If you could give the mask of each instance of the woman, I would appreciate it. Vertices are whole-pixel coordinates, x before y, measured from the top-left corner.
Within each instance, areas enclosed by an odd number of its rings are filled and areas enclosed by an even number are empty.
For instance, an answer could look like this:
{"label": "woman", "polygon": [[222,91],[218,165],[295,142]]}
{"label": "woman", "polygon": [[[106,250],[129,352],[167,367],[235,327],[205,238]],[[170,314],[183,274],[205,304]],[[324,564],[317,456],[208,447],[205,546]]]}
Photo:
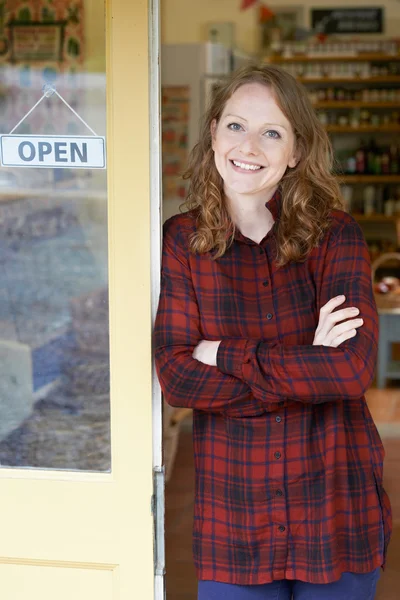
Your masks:
{"label": "woman", "polygon": [[193,426],[196,479],[194,530],[194,553],[199,583],[199,599],[323,599],[372,600],[380,569],[384,565],[391,524],[390,504],[382,485],[383,446],[363,396],[373,377],[377,345],[377,314],[372,292],[369,255],[360,229],[352,217],[340,210],[339,188],[331,170],[331,150],[327,136],[317,118],[303,88],[288,73],[274,66],[246,66],[219,87],[206,114],[199,141],[192,153],[187,175],[190,179],[187,213],[172,217],[165,223],[161,294],[155,329],[156,365],[166,401],[174,406],[194,408]]}

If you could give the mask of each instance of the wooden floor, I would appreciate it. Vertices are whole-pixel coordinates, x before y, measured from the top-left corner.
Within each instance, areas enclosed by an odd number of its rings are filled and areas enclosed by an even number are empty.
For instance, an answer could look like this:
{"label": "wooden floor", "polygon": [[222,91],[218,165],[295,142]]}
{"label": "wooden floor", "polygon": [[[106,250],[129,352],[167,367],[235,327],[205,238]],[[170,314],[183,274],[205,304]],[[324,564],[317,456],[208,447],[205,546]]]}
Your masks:
{"label": "wooden floor", "polygon": [[[192,530],[194,483],[193,451],[191,433],[187,428],[180,433],[178,452],[172,476],[166,487],[166,536],[167,600],[196,600],[197,583],[193,566],[191,540]],[[380,432],[386,450],[385,473],[385,487],[391,499],[395,524],[392,540],[389,549],[388,563],[385,572],[381,575],[376,600],[400,600],[400,388],[391,390],[370,390],[367,395],[368,405]]]}

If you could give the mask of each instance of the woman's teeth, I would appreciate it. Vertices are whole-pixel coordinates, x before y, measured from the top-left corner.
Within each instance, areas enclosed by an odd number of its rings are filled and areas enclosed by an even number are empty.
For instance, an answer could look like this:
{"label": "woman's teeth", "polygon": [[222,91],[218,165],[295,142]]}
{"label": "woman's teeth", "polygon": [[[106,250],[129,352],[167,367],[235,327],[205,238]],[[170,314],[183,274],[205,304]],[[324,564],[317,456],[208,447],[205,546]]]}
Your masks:
{"label": "woman's teeth", "polygon": [[234,165],[242,169],[255,171],[261,169],[261,166],[247,164],[245,163],[241,163],[236,161],[232,161]]}

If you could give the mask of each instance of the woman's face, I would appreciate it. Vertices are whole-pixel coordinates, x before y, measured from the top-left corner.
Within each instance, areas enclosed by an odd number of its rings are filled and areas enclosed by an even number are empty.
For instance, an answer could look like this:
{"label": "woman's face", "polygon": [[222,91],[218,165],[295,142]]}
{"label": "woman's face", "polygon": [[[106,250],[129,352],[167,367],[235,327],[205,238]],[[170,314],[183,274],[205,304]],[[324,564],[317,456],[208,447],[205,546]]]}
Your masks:
{"label": "woman's face", "polygon": [[211,126],[212,140],[216,167],[224,182],[224,190],[229,198],[244,195],[272,196],[287,168],[296,166],[297,161],[295,153],[295,136],[291,125],[277,104],[271,88],[258,83],[251,83],[239,87],[227,102],[218,124],[214,121]]}

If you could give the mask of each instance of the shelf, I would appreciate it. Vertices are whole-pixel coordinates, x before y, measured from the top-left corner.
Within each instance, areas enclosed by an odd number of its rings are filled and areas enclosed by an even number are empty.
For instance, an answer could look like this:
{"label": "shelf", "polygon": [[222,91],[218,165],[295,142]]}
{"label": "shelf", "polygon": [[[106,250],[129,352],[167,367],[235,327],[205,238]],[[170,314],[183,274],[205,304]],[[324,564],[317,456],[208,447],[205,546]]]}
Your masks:
{"label": "shelf", "polygon": [[365,183],[389,183],[400,183],[400,175],[342,175],[338,174],[337,176],[341,183],[351,183],[355,184],[360,183],[360,184]]}
{"label": "shelf", "polygon": [[330,133],[366,133],[373,132],[380,133],[378,132],[387,133],[400,133],[400,125],[393,124],[391,125],[380,125],[376,126],[370,125],[362,126],[358,127],[344,126],[329,125],[325,126],[326,131]]}
{"label": "shelf", "polygon": [[351,213],[354,219],[360,222],[366,222],[389,223],[397,223],[400,219],[400,215],[396,216],[388,216],[380,214],[376,214],[368,215],[363,214]]}
{"label": "shelf", "polygon": [[311,56],[307,55],[296,55],[291,57],[275,56],[270,56],[265,59],[265,62],[278,63],[309,62],[357,62],[361,61],[363,62],[367,61],[374,62],[400,61],[400,55],[372,54],[358,54],[353,56],[345,55],[338,55],[334,56],[322,55],[318,56],[314,55]]}
{"label": "shelf", "polygon": [[364,84],[375,83],[400,83],[400,76],[396,76],[377,76],[364,78],[360,77],[298,77],[296,78],[299,82],[304,83],[329,84],[334,83],[360,83]]}
{"label": "shelf", "polygon": [[373,102],[351,101],[331,101],[327,102],[321,102],[313,103],[313,107],[317,109],[324,108],[335,108],[339,109],[344,108],[400,108],[400,101],[396,102]]}

